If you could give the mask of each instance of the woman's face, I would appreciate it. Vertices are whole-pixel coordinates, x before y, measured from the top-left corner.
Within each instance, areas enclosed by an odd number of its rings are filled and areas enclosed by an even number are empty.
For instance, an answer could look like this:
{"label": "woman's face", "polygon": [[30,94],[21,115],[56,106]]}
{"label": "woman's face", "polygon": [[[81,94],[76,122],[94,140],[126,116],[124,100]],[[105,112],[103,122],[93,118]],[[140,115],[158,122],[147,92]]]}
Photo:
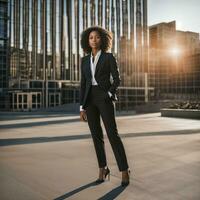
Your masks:
{"label": "woman's face", "polygon": [[93,49],[100,49],[101,43],[101,38],[98,32],[96,31],[92,31],[89,35],[89,46]]}

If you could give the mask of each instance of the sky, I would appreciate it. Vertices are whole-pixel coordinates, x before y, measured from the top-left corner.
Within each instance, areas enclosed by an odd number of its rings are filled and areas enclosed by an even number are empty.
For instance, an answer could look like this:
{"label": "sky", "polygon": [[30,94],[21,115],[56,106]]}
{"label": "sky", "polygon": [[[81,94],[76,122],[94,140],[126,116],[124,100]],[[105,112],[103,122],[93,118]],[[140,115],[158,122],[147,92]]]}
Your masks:
{"label": "sky", "polygon": [[200,33],[200,0],[147,0],[148,2],[148,22],[149,26],[159,23],[163,22],[167,22],[175,20],[176,22],[176,28],[177,30],[188,31],[196,32]]}

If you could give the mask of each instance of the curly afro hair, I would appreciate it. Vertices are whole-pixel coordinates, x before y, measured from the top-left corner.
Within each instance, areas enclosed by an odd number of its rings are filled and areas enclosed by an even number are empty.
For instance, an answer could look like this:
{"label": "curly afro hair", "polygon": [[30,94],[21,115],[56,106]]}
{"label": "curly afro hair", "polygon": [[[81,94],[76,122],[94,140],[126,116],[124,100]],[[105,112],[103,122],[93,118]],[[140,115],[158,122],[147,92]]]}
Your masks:
{"label": "curly afro hair", "polygon": [[101,38],[101,47],[100,47],[103,52],[105,52],[109,50],[112,46],[112,33],[107,30],[102,28],[102,27],[97,26],[94,26],[90,27],[84,30],[81,35],[81,46],[84,52],[88,54],[91,53],[91,49],[92,50],[90,46],[89,45],[89,37],[90,33],[94,31],[98,32]]}

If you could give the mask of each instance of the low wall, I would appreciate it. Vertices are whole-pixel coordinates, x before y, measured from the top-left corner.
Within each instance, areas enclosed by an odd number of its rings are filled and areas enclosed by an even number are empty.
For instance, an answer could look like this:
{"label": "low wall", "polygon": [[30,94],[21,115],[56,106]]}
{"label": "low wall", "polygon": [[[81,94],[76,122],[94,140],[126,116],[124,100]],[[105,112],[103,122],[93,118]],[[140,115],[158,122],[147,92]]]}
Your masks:
{"label": "low wall", "polygon": [[188,109],[162,109],[160,110],[161,112],[161,116],[164,117],[172,117],[185,118],[200,119],[200,110]]}

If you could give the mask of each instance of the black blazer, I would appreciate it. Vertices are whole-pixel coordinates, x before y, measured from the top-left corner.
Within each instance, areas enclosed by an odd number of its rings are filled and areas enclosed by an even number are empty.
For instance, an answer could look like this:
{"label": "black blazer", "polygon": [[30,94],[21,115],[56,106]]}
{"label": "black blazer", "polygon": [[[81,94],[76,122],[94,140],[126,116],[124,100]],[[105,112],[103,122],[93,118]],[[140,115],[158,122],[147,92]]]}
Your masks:
{"label": "black blazer", "polygon": [[[120,78],[119,71],[116,60],[112,53],[108,53],[102,51],[96,66],[95,77],[95,79],[100,87],[106,92],[110,91],[112,95],[111,98],[114,101],[118,101],[117,97],[116,92],[121,80]],[[92,84],[92,78],[90,64],[90,58],[91,54],[88,55],[82,58],[81,63],[81,73],[80,94],[80,106],[81,104],[83,109],[84,109],[90,88]],[[113,81],[111,84],[110,80],[110,74],[112,75]]]}

